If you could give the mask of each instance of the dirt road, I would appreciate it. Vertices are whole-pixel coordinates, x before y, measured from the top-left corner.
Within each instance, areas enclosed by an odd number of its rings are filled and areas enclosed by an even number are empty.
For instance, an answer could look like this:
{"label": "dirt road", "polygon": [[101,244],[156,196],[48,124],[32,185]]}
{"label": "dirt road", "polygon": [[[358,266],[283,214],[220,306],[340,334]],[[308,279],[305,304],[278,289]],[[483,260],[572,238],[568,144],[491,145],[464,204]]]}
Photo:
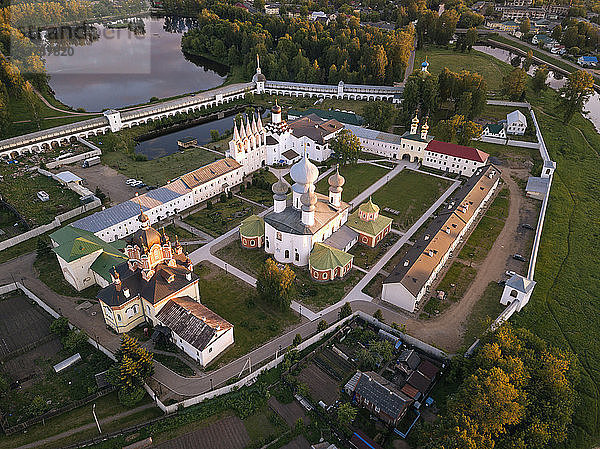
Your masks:
{"label": "dirt road", "polygon": [[408,332],[418,338],[433,344],[450,352],[454,352],[461,346],[465,323],[475,304],[482,296],[489,282],[500,279],[506,268],[507,261],[511,258],[518,236],[515,231],[520,223],[520,210],[523,199],[522,193],[518,185],[511,177],[511,169],[503,168],[503,179],[510,191],[510,199],[509,212],[504,227],[495,242],[484,261],[479,266],[476,277],[462,299],[450,307],[438,317],[426,321],[415,319],[409,319],[406,323]]}

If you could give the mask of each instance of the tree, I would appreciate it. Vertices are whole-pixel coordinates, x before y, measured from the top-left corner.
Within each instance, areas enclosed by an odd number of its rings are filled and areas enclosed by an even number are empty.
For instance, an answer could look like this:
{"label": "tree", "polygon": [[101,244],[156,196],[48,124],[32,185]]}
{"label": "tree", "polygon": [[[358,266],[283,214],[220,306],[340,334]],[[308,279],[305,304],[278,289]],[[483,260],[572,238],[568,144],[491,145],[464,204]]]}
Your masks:
{"label": "tree", "polygon": [[445,411],[437,422],[424,430],[422,447],[429,448],[451,447],[502,448],[518,448],[539,449],[556,446],[567,440],[577,399],[573,385],[577,382],[579,375],[574,355],[552,347],[529,331],[504,325],[495,332],[484,336],[479,350],[471,359],[460,358],[453,362],[450,376],[458,386],[457,392],[448,397]]}
{"label": "tree", "polygon": [[151,376],[154,372],[153,361],[152,354],[138,344],[138,340],[125,333],[121,339],[121,345],[119,350],[115,354],[117,361],[109,368],[108,375],[109,381],[114,385],[119,387],[119,398],[122,403],[127,406],[133,406],[143,398],[145,391],[143,387],[145,380]]}
{"label": "tree", "polygon": [[220,137],[219,131],[215,129],[211,129],[210,132],[211,140],[214,142],[218,141]]}
{"label": "tree", "polygon": [[526,17],[521,22],[519,26],[520,31],[525,35],[526,35],[530,32],[531,26],[530,19]]}
{"label": "tree", "polygon": [[61,339],[62,344],[68,351],[73,352],[80,352],[88,343],[88,337],[86,333],[82,331],[71,330],[65,337]]}
{"label": "tree", "polygon": [[365,121],[369,127],[382,131],[387,131],[394,122],[396,114],[396,110],[394,106],[388,102],[378,101],[370,102],[363,108],[363,114]]}
{"label": "tree", "polygon": [[559,24],[553,28],[551,35],[552,38],[559,42],[561,41],[562,37],[562,26]]}
{"label": "tree", "polygon": [[356,417],[357,413],[357,409],[353,407],[350,403],[343,403],[338,407],[337,414],[337,420],[339,425],[343,427],[347,427],[353,422]]}
{"label": "tree", "polygon": [[265,4],[265,0],[253,0],[253,6],[259,11],[264,11]]}
{"label": "tree", "polygon": [[38,258],[45,258],[49,257],[52,253],[52,251],[47,241],[42,237],[38,237],[37,242],[37,246],[36,253]]}
{"label": "tree", "polygon": [[338,312],[338,317],[340,320],[349,316],[352,314],[352,308],[350,304],[351,303],[346,302],[340,309],[339,314]]}
{"label": "tree", "polygon": [[282,310],[286,310],[290,305],[293,296],[295,292],[294,284],[295,278],[295,272],[287,265],[280,268],[272,258],[268,258],[261,268],[257,277],[257,290],[260,297],[267,302],[271,302]]}
{"label": "tree", "polygon": [[58,336],[58,337],[62,339],[64,337],[69,333],[70,329],[68,319],[65,317],[60,317],[52,322],[50,326],[51,332]]}
{"label": "tree", "polygon": [[478,37],[477,28],[473,27],[467,30],[465,37],[465,43],[466,49],[470,52],[477,41]]}
{"label": "tree", "polygon": [[564,111],[564,117],[565,123],[568,123],[576,113],[582,113],[584,105],[593,92],[594,79],[590,73],[584,70],[579,70],[570,74],[565,85],[558,90],[558,101],[562,110]]}
{"label": "tree", "polygon": [[383,314],[381,309],[378,309],[374,312],[373,317],[376,319],[381,322],[384,322],[384,319]]}
{"label": "tree", "polygon": [[302,337],[301,334],[297,333],[294,338],[293,341],[292,346],[295,347],[299,345],[302,341]]}
{"label": "tree", "polygon": [[394,347],[390,341],[386,340],[374,340],[369,343],[369,350],[374,358],[378,355],[382,357],[385,362],[390,361],[394,356]]}
{"label": "tree", "polygon": [[527,56],[523,62],[522,66],[525,71],[527,72],[533,63],[533,51],[530,49],[527,54]]}
{"label": "tree", "polygon": [[521,68],[516,68],[503,77],[502,88],[503,93],[508,96],[512,100],[520,100],[524,98],[525,91],[527,84],[527,73]]}
{"label": "tree", "polygon": [[547,79],[549,72],[547,65],[537,66],[532,81],[532,88],[534,92],[538,93],[548,88]]}
{"label": "tree", "polygon": [[356,163],[359,157],[361,150],[361,145],[359,139],[350,130],[344,129],[337,134],[335,138],[331,140],[330,147],[333,152],[333,157],[343,165],[350,163]]}
{"label": "tree", "polygon": [[317,332],[321,332],[327,329],[328,325],[326,320],[322,319],[318,322]]}

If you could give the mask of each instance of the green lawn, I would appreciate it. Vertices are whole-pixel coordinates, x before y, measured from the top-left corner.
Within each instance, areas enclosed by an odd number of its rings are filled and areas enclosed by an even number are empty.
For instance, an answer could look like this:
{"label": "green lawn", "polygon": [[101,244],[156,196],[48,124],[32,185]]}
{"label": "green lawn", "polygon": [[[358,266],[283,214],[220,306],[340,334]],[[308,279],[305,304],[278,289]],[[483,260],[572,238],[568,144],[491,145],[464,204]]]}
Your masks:
{"label": "green lawn", "polygon": [[[402,230],[408,229],[439,197],[451,184],[451,182],[437,177],[428,175],[410,170],[404,170],[389,182],[374,193],[372,197],[374,203],[379,206],[383,215],[393,218],[395,226]],[[397,215],[384,211],[385,206],[400,212]]]}
{"label": "green lawn", "polygon": [[242,200],[235,197],[224,202],[212,200],[214,203],[211,209],[207,208],[201,210],[185,218],[185,222],[216,237],[224,233],[240,224],[242,220],[253,214],[263,211],[264,209]]}
{"label": "green lawn", "polygon": [[213,265],[204,262],[195,268],[195,273],[200,276],[199,286],[202,303],[234,325],[234,334],[235,344],[220,357],[213,367],[224,364],[245,354],[281,333],[288,326],[299,322],[298,316],[289,309],[283,312],[273,308],[271,304],[267,304],[257,298],[255,289],[243,281]]}
{"label": "green lawn", "polygon": [[265,106],[269,108],[274,105],[276,98],[278,103],[284,110],[289,108],[296,109],[316,108],[319,109],[327,110],[331,108],[349,111],[352,111],[360,115],[363,113],[363,109],[369,103],[366,101],[346,100],[338,99],[324,99],[322,103],[315,105],[315,99],[313,98],[279,96],[275,96],[263,94],[264,95],[255,95],[255,104]]}
{"label": "green lawn", "polygon": [[463,53],[449,49],[431,46],[416,51],[415,60],[415,68],[419,71],[420,64],[426,57],[430,64],[428,69],[430,73],[437,75],[442,72],[445,67],[454,72],[459,72],[463,70],[480,73],[487,82],[488,90],[498,92],[501,86],[503,76],[511,70],[510,66],[487,54],[474,50]]}
{"label": "green lawn", "polygon": [[478,338],[486,331],[491,323],[495,320],[505,307],[501,305],[499,299],[502,295],[503,287],[494,282],[490,282],[487,287],[482,296],[474,306],[466,321],[463,338],[463,349],[467,349]]}
{"label": "green lawn", "polygon": [[362,244],[358,243],[352,248],[350,249],[349,253],[354,255],[353,265],[366,269],[370,269],[393,245],[399,238],[398,234],[390,233],[373,248]]}
{"label": "green lawn", "polygon": [[102,159],[104,164],[114,168],[128,177],[139,179],[150,185],[160,186],[175,178],[216,160],[224,158],[218,154],[199,148],[193,148],[171,154],[171,155],[151,160],[134,160],[131,155],[135,148],[136,142],[134,138],[150,131],[150,127],[146,124],[132,128],[92,138],[103,151]]}
{"label": "green lawn", "polygon": [[157,361],[166,367],[182,376],[187,377],[193,376],[195,374],[194,370],[176,356],[172,356],[164,354],[153,353],[153,359]]}
{"label": "green lawn", "polygon": [[[427,303],[423,309],[426,314],[433,315],[437,315],[441,313],[453,303],[459,301],[464,295],[470,286],[477,273],[477,269],[461,263],[455,260],[450,267],[443,278],[438,285]],[[435,296],[435,291],[444,291],[447,296],[442,302]],[[428,315],[423,316],[428,318]]]}
{"label": "green lawn", "polygon": [[239,195],[243,197],[252,201],[257,202],[266,206],[273,206],[273,193],[269,190],[258,187],[254,187],[247,188],[244,192],[240,192]]}
{"label": "green lawn", "polygon": [[476,227],[472,232],[459,254],[459,258],[465,261],[480,262],[484,260],[496,239],[504,227],[504,223],[508,214],[510,198],[510,191],[505,186],[498,194]]}
{"label": "green lawn", "polygon": [[[342,198],[344,202],[351,202],[356,196],[383,176],[389,173],[389,170],[369,164],[354,164],[344,166],[340,168],[340,173],[345,179],[345,183],[343,187]],[[317,192],[327,194],[329,188],[328,177],[324,177],[315,186]]]}
{"label": "green lawn", "polygon": [[[324,283],[320,282],[315,282],[310,276],[308,269],[305,267],[300,267],[290,264],[296,275],[297,300],[310,307],[319,310],[342,299],[362,277],[363,273],[353,270],[342,279]],[[242,248],[237,240],[216,252],[215,255],[224,261],[255,277],[257,276],[260,269],[265,260],[270,256],[261,249],[251,250]]]}
{"label": "green lawn", "polygon": [[[17,173],[13,175],[12,170],[5,166],[0,171],[4,178],[0,184],[0,193],[4,199],[19,211],[29,222],[32,227],[50,223],[56,215],[69,211],[80,205],[79,196],[53,179],[37,173]],[[44,190],[51,197],[46,203],[39,200],[36,192]]]}
{"label": "green lawn", "polygon": [[600,284],[598,280],[598,268],[600,264],[600,246],[598,242],[600,207],[600,168],[599,161],[600,137],[591,123],[578,113],[566,127],[560,109],[556,107],[554,92],[548,92],[542,95],[530,95],[550,155],[557,163],[557,170],[554,177],[535,273],[537,285],[527,306],[512,319],[517,325],[525,327],[551,344],[571,350],[578,355],[582,379],[577,386],[580,401],[574,420],[574,432],[569,437],[567,447],[589,447],[600,443],[600,372],[597,368],[600,364],[600,328],[597,323],[600,312]]}

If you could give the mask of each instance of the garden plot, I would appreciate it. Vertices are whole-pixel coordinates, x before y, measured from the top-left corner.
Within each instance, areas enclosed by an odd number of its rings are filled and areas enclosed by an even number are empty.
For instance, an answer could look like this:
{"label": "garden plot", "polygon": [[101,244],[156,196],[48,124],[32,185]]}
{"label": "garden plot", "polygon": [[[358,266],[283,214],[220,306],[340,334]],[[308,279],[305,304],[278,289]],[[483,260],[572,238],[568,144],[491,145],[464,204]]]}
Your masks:
{"label": "garden plot", "polygon": [[156,446],[157,449],[241,449],[247,446],[250,441],[247,431],[242,420],[235,416],[230,416],[195,431],[181,436],[163,443]]}

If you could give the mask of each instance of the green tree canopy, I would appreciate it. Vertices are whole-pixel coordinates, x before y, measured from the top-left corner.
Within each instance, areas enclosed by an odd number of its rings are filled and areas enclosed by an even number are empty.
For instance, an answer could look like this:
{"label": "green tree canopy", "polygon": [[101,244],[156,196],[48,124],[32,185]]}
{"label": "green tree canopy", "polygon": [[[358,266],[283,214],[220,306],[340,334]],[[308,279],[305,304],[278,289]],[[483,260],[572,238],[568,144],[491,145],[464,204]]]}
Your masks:
{"label": "green tree canopy", "polygon": [[359,157],[361,150],[361,145],[359,139],[349,130],[343,128],[330,143],[330,147],[333,152],[333,157],[341,163],[341,165],[345,165],[349,163],[356,163]]}
{"label": "green tree canopy", "polygon": [[288,308],[295,293],[295,289],[294,285],[295,279],[295,272],[287,265],[280,267],[272,258],[268,258],[263,265],[257,277],[257,290],[259,295],[264,301],[269,302],[277,306],[283,311]]}
{"label": "green tree canopy", "polygon": [[369,127],[381,131],[388,131],[391,126],[394,122],[397,112],[395,106],[389,103],[382,101],[373,101],[375,102],[370,102],[364,107],[363,112],[364,119]]}
{"label": "green tree canopy", "polygon": [[570,74],[565,85],[558,92],[558,102],[564,114],[564,119],[567,124],[577,112],[581,113],[584,105],[593,92],[594,79],[590,73],[584,70],[579,70]]}
{"label": "green tree canopy", "polygon": [[502,88],[503,93],[508,96],[512,100],[523,100],[527,84],[527,73],[521,68],[516,68],[503,77]]}

